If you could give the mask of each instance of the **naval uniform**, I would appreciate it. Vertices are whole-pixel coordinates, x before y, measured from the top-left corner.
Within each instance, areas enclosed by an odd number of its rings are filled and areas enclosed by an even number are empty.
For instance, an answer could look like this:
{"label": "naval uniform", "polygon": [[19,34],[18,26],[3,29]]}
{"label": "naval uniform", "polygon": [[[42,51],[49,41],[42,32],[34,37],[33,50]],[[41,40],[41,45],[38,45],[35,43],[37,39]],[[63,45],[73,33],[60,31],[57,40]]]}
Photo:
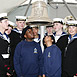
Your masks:
{"label": "naval uniform", "polygon": [[10,43],[11,47],[12,58],[13,60],[14,53],[16,46],[22,39],[21,34],[22,36],[22,31],[20,31],[16,28],[14,28],[9,36],[10,37],[11,45]]}
{"label": "naval uniform", "polygon": [[[9,34],[10,39],[10,43],[11,51],[11,57],[12,61],[11,59],[12,66],[14,69],[13,57],[14,57],[14,53],[16,46],[22,39],[22,31],[20,31],[16,28],[14,28],[11,32],[10,36]],[[13,77],[16,77],[16,73],[14,71]]]}
{"label": "naval uniform", "polygon": [[63,74],[62,72],[63,76],[61,77],[72,77],[77,74],[77,60],[76,62],[77,58],[77,34],[72,37],[74,38],[71,38],[71,35],[66,35],[60,38],[60,39],[57,44],[58,46],[61,50],[63,55],[63,60],[62,58],[63,62],[62,60],[63,64],[62,62],[63,66],[62,64],[63,68],[62,71],[63,69]]}
{"label": "naval uniform", "polygon": [[35,41],[29,42],[25,40],[23,40],[23,41],[19,43],[16,47],[14,57],[14,66],[17,76],[18,77],[22,77],[20,76],[25,77],[38,77],[39,74],[40,76],[42,69],[42,63],[43,65],[42,61],[41,56],[42,58],[42,53],[41,48],[39,44],[40,43],[33,42]]}
{"label": "naval uniform", "polygon": [[40,34],[38,34],[38,38],[34,38],[34,41],[40,44]]}
{"label": "naval uniform", "polygon": [[7,73],[13,74],[13,69],[11,68],[10,59],[11,61],[10,54],[10,44],[9,46],[10,41],[9,38],[6,33],[2,34],[0,31],[0,77],[6,77],[6,73],[9,72]]}
{"label": "naval uniform", "polygon": [[60,37],[66,35],[65,31],[64,33],[63,31],[61,35],[56,35],[56,31],[55,33],[53,33],[55,39],[55,43],[57,43]]}
{"label": "naval uniform", "polygon": [[61,77],[61,52],[59,48],[55,45],[54,44],[51,46],[46,48],[44,54],[44,63],[43,74],[47,75],[45,76],[48,77]]}

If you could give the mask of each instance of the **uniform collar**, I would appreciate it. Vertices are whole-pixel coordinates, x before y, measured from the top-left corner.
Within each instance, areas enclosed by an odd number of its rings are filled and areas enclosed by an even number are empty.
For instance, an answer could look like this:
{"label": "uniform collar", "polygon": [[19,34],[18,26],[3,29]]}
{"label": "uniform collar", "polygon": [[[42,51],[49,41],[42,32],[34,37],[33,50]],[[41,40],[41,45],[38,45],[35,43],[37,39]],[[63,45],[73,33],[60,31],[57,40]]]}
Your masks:
{"label": "uniform collar", "polygon": [[22,31],[17,29],[18,28],[15,28],[12,30],[18,33],[22,34]]}
{"label": "uniform collar", "polygon": [[[65,31],[64,33],[63,31],[61,35],[66,35]],[[56,32],[52,34],[54,34],[54,36],[56,36]]]}
{"label": "uniform collar", "polygon": [[0,37],[5,40],[9,42],[7,43],[10,43],[10,39],[6,33],[2,34],[0,31]]}
{"label": "uniform collar", "polygon": [[70,40],[71,39],[77,38],[77,33],[71,38],[71,35],[69,35]]}

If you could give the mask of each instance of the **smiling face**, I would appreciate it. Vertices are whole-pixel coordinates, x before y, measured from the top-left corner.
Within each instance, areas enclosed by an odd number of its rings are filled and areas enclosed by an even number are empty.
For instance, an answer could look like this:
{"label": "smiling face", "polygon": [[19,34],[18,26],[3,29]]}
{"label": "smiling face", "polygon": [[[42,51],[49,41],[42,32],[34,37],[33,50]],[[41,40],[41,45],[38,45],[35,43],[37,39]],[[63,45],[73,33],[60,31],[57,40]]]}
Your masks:
{"label": "smiling face", "polygon": [[38,35],[38,28],[36,27],[34,27],[32,28],[34,36]]}
{"label": "smiling face", "polygon": [[75,26],[69,26],[68,29],[69,35],[70,33],[73,37],[77,32],[77,27]]}
{"label": "smiling face", "polygon": [[25,37],[27,41],[32,41],[34,37],[32,29],[28,29],[25,33],[24,37]]}

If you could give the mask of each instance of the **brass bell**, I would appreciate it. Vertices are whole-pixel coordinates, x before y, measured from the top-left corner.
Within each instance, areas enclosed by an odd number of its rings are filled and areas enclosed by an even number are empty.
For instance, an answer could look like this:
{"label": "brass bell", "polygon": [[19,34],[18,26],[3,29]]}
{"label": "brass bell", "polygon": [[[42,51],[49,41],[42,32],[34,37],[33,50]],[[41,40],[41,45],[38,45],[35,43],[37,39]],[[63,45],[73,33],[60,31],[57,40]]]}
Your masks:
{"label": "brass bell", "polygon": [[48,15],[47,6],[45,2],[43,1],[37,1],[32,4],[32,9],[31,16],[29,16],[27,20],[27,24],[34,25],[36,24],[41,26],[42,24],[42,26],[45,25],[50,24],[51,23],[51,19],[49,19]]}

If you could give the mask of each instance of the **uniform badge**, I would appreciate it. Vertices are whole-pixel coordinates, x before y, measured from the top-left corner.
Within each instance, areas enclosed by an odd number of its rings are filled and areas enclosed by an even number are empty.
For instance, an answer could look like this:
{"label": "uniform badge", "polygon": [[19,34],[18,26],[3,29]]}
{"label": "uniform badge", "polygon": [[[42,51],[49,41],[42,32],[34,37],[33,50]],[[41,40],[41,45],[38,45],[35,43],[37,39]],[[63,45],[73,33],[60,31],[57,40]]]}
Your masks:
{"label": "uniform badge", "polygon": [[50,52],[48,52],[48,57],[51,57]]}
{"label": "uniform badge", "polygon": [[34,53],[38,53],[36,48],[34,48]]}

